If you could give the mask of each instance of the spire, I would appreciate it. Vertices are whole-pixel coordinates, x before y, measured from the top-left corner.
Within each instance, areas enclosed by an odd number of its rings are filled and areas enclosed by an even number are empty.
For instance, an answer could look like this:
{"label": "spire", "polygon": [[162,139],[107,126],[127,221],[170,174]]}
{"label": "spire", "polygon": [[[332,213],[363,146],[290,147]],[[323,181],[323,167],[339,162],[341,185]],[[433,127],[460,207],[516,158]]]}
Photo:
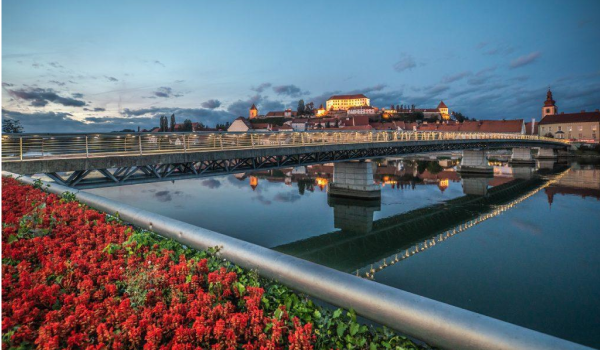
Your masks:
{"label": "spire", "polygon": [[257,110],[256,106],[254,105],[256,104],[253,104],[250,109],[251,110]]}
{"label": "spire", "polygon": [[550,88],[549,86],[547,94],[547,98],[544,104],[545,107],[555,106],[555,102],[553,99],[552,93]]}

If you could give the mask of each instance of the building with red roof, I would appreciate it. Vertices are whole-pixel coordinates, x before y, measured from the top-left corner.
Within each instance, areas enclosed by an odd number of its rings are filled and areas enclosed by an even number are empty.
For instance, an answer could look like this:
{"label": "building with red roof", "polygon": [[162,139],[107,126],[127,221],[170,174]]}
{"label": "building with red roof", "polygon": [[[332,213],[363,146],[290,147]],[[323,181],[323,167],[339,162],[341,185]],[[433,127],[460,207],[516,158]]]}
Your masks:
{"label": "building with red roof", "polygon": [[553,98],[552,93],[549,88],[547,98],[542,109],[542,118],[539,123],[538,134],[542,136],[549,136],[557,138],[590,143],[599,143],[600,118],[600,110],[597,109],[591,113],[584,110],[578,113],[566,113],[562,112],[558,115],[557,107]]}

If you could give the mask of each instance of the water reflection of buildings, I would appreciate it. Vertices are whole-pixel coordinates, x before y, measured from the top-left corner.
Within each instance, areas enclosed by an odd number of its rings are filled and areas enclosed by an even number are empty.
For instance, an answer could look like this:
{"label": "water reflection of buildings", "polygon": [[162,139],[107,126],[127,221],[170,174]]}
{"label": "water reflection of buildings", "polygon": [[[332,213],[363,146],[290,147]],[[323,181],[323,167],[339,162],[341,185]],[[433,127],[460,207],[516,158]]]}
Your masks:
{"label": "water reflection of buildings", "polygon": [[557,182],[551,186],[545,189],[549,205],[553,204],[555,195],[576,195],[584,198],[591,197],[600,200],[600,169],[591,166],[584,168],[572,168]]}
{"label": "water reflection of buildings", "polygon": [[[518,170],[503,163],[494,164],[494,176],[484,181],[480,179],[478,182],[470,178],[464,181],[456,170],[457,160],[426,160],[394,159],[377,161],[373,171],[373,183],[385,188],[386,187],[399,190],[406,190],[415,189],[419,186],[437,186],[442,193],[453,183],[463,182],[463,190],[465,194],[485,195],[488,188],[500,185],[510,181],[514,178],[530,178],[533,173],[532,168],[525,168]],[[290,186],[297,183],[299,193],[304,195],[305,191],[314,192],[316,188],[322,191],[326,191],[328,186],[333,182],[335,164],[331,163],[316,165],[304,166],[257,171],[251,173],[234,175],[242,182],[247,178],[252,189],[256,189],[261,179],[271,183],[284,183]],[[518,173],[524,171],[528,173]]]}
{"label": "water reflection of buildings", "polygon": [[330,201],[330,206],[334,207],[335,227],[341,230],[279,246],[274,249],[347,272],[355,272],[359,270],[363,275],[367,272],[372,273],[368,268],[371,264],[382,261],[384,265],[389,257],[409,251],[419,251],[427,246],[437,244],[430,240],[441,233],[448,233],[448,237],[465,230],[481,221],[492,217],[524,200],[545,186],[549,182],[537,177],[529,179],[519,179],[511,178],[507,181],[488,190],[485,196],[468,194],[451,200],[390,217],[372,221],[374,211],[380,210],[377,205],[368,207],[356,200],[340,202]]}

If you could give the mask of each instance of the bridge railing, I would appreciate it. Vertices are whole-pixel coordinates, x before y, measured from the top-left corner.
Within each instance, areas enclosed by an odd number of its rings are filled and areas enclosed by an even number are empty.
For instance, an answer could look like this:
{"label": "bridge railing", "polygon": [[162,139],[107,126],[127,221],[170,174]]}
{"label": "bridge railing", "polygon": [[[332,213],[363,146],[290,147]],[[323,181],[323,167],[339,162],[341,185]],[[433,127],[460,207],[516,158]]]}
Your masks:
{"label": "bridge railing", "polygon": [[2,161],[22,161],[42,159],[83,158],[138,155],[162,153],[182,153],[221,150],[275,147],[292,147],[328,144],[346,144],[403,141],[449,140],[471,140],[475,139],[488,140],[540,140],[559,143],[563,143],[567,141],[529,135],[498,133],[480,133],[421,131],[342,131],[271,132],[229,133],[192,132],[188,133],[113,133],[91,134],[3,134],[2,139]]}

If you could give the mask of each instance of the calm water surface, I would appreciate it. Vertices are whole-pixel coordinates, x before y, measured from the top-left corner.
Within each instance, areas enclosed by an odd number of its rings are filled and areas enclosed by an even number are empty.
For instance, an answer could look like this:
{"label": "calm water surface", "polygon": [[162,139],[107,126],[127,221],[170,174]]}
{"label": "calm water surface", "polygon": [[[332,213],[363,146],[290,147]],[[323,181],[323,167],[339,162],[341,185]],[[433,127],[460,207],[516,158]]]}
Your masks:
{"label": "calm water surface", "polygon": [[600,349],[600,223],[600,166],[596,164],[542,162],[533,167],[513,167],[500,163],[496,164],[493,177],[461,178],[455,170],[455,162],[450,160],[374,159],[374,181],[381,185],[381,200],[369,201],[328,197],[327,186],[333,179],[333,164],[328,164],[207,178],[89,190],[95,193],[154,212],[290,254],[430,298]]}

